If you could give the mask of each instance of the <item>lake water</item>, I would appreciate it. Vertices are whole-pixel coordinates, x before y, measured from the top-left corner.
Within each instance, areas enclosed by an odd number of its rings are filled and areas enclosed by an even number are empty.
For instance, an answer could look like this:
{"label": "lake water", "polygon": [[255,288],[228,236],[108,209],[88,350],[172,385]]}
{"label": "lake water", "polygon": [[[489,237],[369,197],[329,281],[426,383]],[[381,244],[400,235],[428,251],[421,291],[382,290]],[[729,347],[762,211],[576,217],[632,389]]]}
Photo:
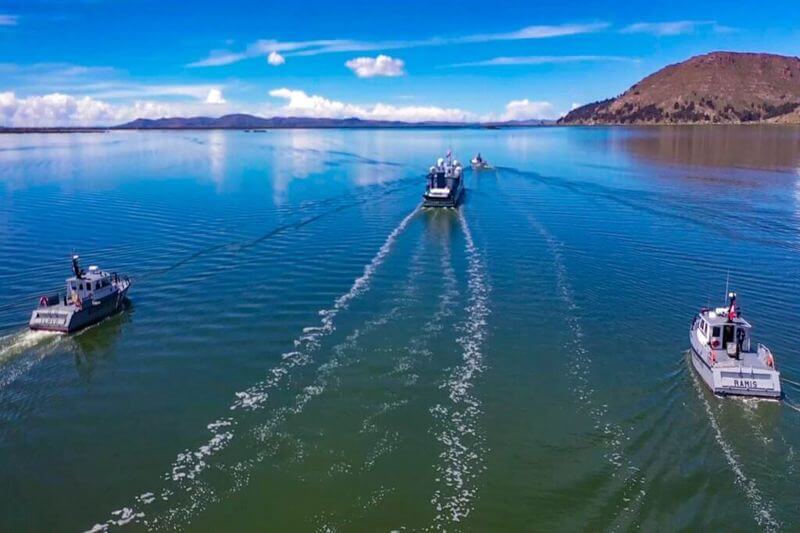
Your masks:
{"label": "lake water", "polygon": [[[690,128],[548,128],[503,130],[207,131],[0,136],[0,488],[0,531],[62,531],[115,528],[214,531],[565,530],[654,529],[791,530],[800,524],[800,129],[773,127]],[[728,274],[758,340],[773,347],[786,396],[782,403],[719,399],[708,393],[688,365],[688,327],[698,307],[722,303]],[[73,249],[89,263],[135,276],[127,311],[70,337],[25,332],[27,320],[40,295],[62,288]],[[418,211],[426,168],[449,148],[465,162],[478,150],[498,168],[466,175],[467,200],[459,210]]]}

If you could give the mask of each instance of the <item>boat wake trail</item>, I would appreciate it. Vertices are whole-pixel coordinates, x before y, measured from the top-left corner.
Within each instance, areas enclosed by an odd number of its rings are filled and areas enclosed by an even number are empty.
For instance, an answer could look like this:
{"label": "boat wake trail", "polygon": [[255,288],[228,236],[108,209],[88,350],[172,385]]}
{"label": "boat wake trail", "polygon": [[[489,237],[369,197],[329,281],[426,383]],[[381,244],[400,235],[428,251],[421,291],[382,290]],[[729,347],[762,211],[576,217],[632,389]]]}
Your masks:
{"label": "boat wake trail", "polygon": [[[236,253],[244,252],[274,237],[289,231],[297,230],[325,218],[366,203],[368,198],[355,198],[350,194],[340,196],[303,204],[298,210],[306,210],[338,202],[345,201],[342,204],[313,215],[305,217],[295,221],[280,225],[265,233],[255,238],[245,241],[219,243],[202,249],[173,263],[158,269],[142,273],[136,277],[140,280],[166,274],[195,260],[222,250],[226,250]],[[387,187],[383,194],[390,194],[405,189],[411,181],[399,180],[398,186]]]}
{"label": "boat wake trail", "polygon": [[736,483],[743,491],[754,514],[754,519],[763,531],[777,531],[781,529],[781,525],[773,515],[773,506],[762,494],[753,480],[747,477],[744,472],[737,456],[730,443],[726,441],[714,413],[711,405],[705,395],[701,385],[693,371],[693,381],[699,398],[703,404],[713,431],[715,439],[722,451],[726,461],[734,475]]}
{"label": "boat wake trail", "polygon": [[[49,353],[63,336],[59,333],[43,331],[24,330],[20,332],[10,334],[0,338],[0,390],[5,388],[30,369],[36,362]],[[30,357],[16,359],[25,353]]]}
{"label": "boat wake trail", "polygon": [[401,377],[407,386],[414,385],[420,377],[414,371],[414,364],[421,358],[428,358],[432,356],[430,345],[434,336],[443,330],[445,322],[453,313],[453,308],[457,301],[458,293],[456,274],[452,261],[452,253],[448,239],[442,238],[442,253],[440,265],[440,271],[442,275],[442,292],[439,297],[436,310],[430,320],[426,321],[422,329],[422,333],[412,338],[405,347],[406,354],[397,360],[391,374]]}
{"label": "boat wake trail", "polygon": [[436,512],[433,528],[443,530],[453,527],[467,517],[471,511],[477,491],[477,479],[484,469],[485,438],[480,431],[479,420],[482,413],[481,401],[473,394],[474,380],[486,368],[482,351],[487,336],[488,304],[489,291],[483,259],[478,251],[463,212],[459,211],[459,219],[466,241],[469,297],[465,322],[460,328],[461,335],[457,340],[462,352],[462,364],[452,371],[447,382],[441,386],[448,391],[450,403],[433,406],[430,411],[438,424],[437,441],[445,448],[439,455],[440,463],[436,465],[438,487],[431,500]]}
{"label": "boat wake trail", "polygon": [[[458,296],[457,281],[448,238],[442,237],[441,243],[440,271],[442,275],[442,291],[438,297],[436,309],[417,334],[409,340],[389,371],[379,377],[396,379],[403,390],[417,384],[419,376],[415,367],[422,360],[430,358],[433,354],[430,348],[435,336],[444,329],[444,322],[451,315]],[[328,470],[328,476],[349,476],[353,478],[373,470],[378,462],[396,450],[402,438],[401,433],[391,428],[383,427],[380,420],[392,412],[409,404],[409,397],[394,396],[380,403],[362,419],[358,433],[366,438],[374,437],[375,441],[361,463],[336,462]],[[351,529],[364,517],[365,513],[381,503],[382,498],[374,498],[374,494],[386,495],[395,491],[381,484],[368,498],[359,497],[342,515],[323,511],[317,514],[312,521],[316,526],[316,531],[337,531]],[[411,268],[405,289],[387,318],[392,319],[399,312],[400,304],[413,305],[419,302],[421,285],[415,282],[426,272],[420,261],[422,245],[411,261]],[[425,292],[426,298],[431,293]]]}
{"label": "boat wake trail", "polygon": [[559,296],[567,309],[565,321],[571,333],[570,340],[565,348],[571,353],[569,372],[575,383],[575,391],[580,405],[589,407],[589,413],[595,425],[595,430],[602,434],[607,447],[604,455],[609,464],[615,469],[614,477],[623,467],[630,473],[626,476],[622,496],[623,508],[619,510],[623,513],[630,512],[634,506],[640,503],[645,494],[644,490],[645,478],[638,473],[639,469],[624,457],[624,441],[629,439],[620,426],[606,420],[607,406],[596,404],[590,380],[591,356],[584,343],[584,332],[578,317],[579,309],[569,278],[563,254],[563,243],[554,236],[547,228],[527,212],[525,216],[530,225],[544,240],[554,262],[556,279],[556,286]]}
{"label": "boat wake trail", "polygon": [[[376,272],[386,259],[398,238],[402,234],[420,210],[418,206],[411,212],[391,231],[378,251],[364,268],[363,273],[354,280],[349,290],[337,298],[330,308],[319,311],[320,323],[314,326],[306,327],[294,342],[294,349],[282,354],[282,361],[270,370],[266,378],[245,390],[235,394],[235,398],[229,407],[231,414],[209,423],[207,427],[211,435],[208,441],[193,450],[186,450],[178,455],[163,479],[168,486],[158,493],[147,492],[135,498],[135,504],[112,512],[110,518],[93,526],[92,531],[105,531],[114,526],[121,526],[131,523],[139,523],[152,528],[165,527],[171,529],[178,527],[176,520],[187,520],[204,509],[207,502],[214,501],[214,493],[199,476],[210,467],[211,458],[229,446],[236,436],[236,430],[245,413],[255,411],[264,407],[271,391],[296,368],[310,363],[314,352],[319,348],[322,338],[335,330],[335,319],[338,314],[347,309],[352,301],[367,291]],[[165,517],[147,520],[145,509],[156,502],[162,505],[172,499],[177,492],[189,497],[191,504],[187,507],[169,509]],[[306,389],[302,396],[308,399],[318,394],[313,386]],[[361,334],[357,331],[348,338],[357,337]]]}

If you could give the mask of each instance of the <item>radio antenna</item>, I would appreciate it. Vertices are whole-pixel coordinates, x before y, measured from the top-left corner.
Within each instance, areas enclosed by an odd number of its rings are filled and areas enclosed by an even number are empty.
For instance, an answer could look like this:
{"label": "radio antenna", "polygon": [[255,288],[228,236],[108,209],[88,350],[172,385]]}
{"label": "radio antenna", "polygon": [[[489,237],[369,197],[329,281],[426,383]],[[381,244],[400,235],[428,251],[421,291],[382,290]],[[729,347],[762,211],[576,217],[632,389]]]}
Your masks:
{"label": "radio antenna", "polygon": [[727,302],[729,285],[729,279],[730,271],[728,268],[726,276],[726,280],[725,293],[723,301]]}

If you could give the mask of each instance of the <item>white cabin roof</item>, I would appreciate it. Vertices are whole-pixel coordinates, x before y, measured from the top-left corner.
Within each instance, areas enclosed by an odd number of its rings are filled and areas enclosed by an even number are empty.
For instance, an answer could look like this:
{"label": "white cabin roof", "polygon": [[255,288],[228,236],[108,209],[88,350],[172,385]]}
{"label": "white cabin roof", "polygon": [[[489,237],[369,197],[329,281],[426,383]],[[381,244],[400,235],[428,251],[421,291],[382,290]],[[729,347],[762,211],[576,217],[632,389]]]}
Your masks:
{"label": "white cabin roof", "polygon": [[728,314],[729,308],[725,307],[719,307],[717,308],[701,310],[699,314],[702,317],[712,326],[720,326],[730,324],[734,324],[740,327],[746,328],[750,328],[752,327],[750,323],[740,316],[737,316],[732,322],[728,318]]}

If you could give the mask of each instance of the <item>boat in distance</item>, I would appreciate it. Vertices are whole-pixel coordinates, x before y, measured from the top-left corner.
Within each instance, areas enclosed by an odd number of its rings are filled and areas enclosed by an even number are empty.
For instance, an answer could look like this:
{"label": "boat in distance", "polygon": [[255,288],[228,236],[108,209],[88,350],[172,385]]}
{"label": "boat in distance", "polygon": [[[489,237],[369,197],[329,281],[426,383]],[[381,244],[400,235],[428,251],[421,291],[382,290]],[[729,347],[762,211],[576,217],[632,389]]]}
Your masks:
{"label": "boat in distance", "polygon": [[463,169],[461,163],[453,158],[452,153],[448,151],[445,158],[439,158],[436,165],[430,167],[427,177],[427,183],[423,198],[423,207],[438,208],[453,208],[457,206],[464,194],[463,177]]}
{"label": "boat in distance", "polygon": [[62,294],[45,295],[40,298],[38,306],[32,313],[29,324],[30,329],[68,333],[72,333],[98,322],[121,310],[132,280],[126,276],[121,276],[116,273],[104,271],[93,265],[86,271],[80,268],[78,255],[73,255],[72,260],[73,276],[66,279],[66,292]]}
{"label": "boat in distance", "polygon": [[692,366],[703,381],[715,394],[777,399],[782,397],[780,378],[772,351],[762,344],[757,344],[754,349],[751,342],[751,326],[741,315],[736,303],[736,292],[728,293],[729,303],[728,307],[703,308],[695,316],[689,331]]}
{"label": "boat in distance", "polygon": [[491,165],[482,157],[479,152],[470,162],[473,170],[488,170],[492,169]]}

